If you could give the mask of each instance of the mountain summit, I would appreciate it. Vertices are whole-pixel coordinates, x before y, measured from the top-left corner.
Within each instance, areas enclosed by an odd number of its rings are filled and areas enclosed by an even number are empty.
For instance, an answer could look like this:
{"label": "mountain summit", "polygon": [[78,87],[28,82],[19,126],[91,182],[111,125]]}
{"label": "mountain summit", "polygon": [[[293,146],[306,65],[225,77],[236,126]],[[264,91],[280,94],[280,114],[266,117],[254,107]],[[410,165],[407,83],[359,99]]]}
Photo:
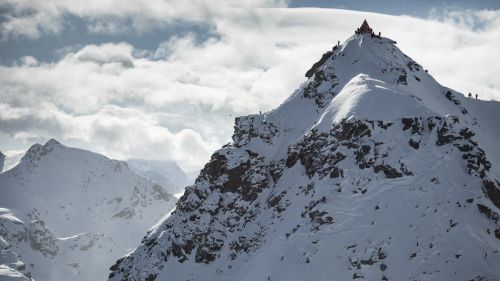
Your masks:
{"label": "mountain summit", "polygon": [[306,74],[307,80],[276,109],[267,113],[236,118],[233,142],[215,152],[192,186],[188,187],[171,216],[149,231],[138,248],[111,267],[110,281],[223,280],[500,280],[500,209],[500,151],[497,144],[500,139],[500,103],[470,99],[436,82],[423,67],[399,50],[393,40],[358,30],[351,38],[327,52]]}

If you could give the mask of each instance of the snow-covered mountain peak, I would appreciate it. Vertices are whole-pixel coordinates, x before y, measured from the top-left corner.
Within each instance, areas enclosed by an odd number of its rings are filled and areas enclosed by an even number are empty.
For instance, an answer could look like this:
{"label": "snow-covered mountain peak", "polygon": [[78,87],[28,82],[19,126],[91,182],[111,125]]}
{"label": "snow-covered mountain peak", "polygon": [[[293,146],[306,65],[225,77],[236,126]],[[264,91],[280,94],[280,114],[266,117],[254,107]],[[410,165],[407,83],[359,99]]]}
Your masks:
{"label": "snow-covered mountain peak", "polygon": [[[278,108],[271,113],[283,116],[287,114],[295,114],[299,110],[306,114],[301,117],[310,119],[315,123],[318,119],[329,123],[325,126],[330,126],[332,121],[337,123],[346,118],[353,117],[360,119],[385,120],[394,120],[405,116],[460,115],[464,107],[456,104],[461,103],[462,95],[441,86],[430,76],[424,68],[405,54],[395,46],[395,41],[367,33],[360,33],[352,36],[342,44],[334,46],[331,51],[326,52],[318,62],[306,73],[307,81],[286,101]],[[325,112],[329,112],[328,119],[318,117]],[[310,126],[311,121],[305,126]],[[309,102],[303,100],[308,98]]]}
{"label": "snow-covered mountain peak", "polygon": [[337,280],[500,280],[500,220],[500,153],[498,149],[500,113],[500,103],[474,100],[440,85],[417,63],[400,51],[392,40],[377,36],[365,22],[351,38],[327,52],[306,74],[307,80],[278,107],[267,113],[238,117],[235,121],[233,141],[215,152],[198,177],[179,200],[175,211],[149,231],[139,247],[111,267],[110,281],[216,280],[331,280],[333,275]]}
{"label": "snow-covered mountain peak", "polygon": [[35,163],[40,160],[40,158],[50,153],[55,149],[60,148],[65,148],[65,146],[61,144],[61,143],[54,139],[51,139],[44,144],[45,145],[38,144],[34,144],[27,150],[25,154],[21,159],[21,161],[30,161],[33,163]]}
{"label": "snow-covered mountain peak", "polygon": [[35,280],[98,280],[104,278],[110,263],[136,245],[144,235],[144,230],[148,229],[174,207],[176,199],[165,187],[141,177],[130,170],[125,162],[110,159],[99,154],[63,145],[53,139],[42,145],[38,144],[31,146],[18,165],[0,174],[0,207],[5,208],[0,210],[0,234],[28,266]]}

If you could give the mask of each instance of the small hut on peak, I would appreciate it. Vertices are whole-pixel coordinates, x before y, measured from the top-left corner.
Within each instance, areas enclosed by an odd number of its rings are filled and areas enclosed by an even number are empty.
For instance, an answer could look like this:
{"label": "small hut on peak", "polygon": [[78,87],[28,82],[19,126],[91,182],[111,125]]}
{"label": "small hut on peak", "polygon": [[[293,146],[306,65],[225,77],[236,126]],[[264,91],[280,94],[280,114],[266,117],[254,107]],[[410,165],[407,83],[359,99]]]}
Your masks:
{"label": "small hut on peak", "polygon": [[357,34],[363,34],[368,33],[366,34],[371,34],[372,37],[375,37],[380,38],[381,34],[379,31],[378,35],[375,35],[375,34],[372,28],[371,28],[366,20],[367,19],[365,19],[362,24],[355,32]]}
{"label": "small hut on peak", "polygon": [[365,19],[362,24],[360,28],[359,29],[360,33],[369,33],[371,34],[373,32],[372,27],[371,29],[369,25],[366,20],[367,19]]}

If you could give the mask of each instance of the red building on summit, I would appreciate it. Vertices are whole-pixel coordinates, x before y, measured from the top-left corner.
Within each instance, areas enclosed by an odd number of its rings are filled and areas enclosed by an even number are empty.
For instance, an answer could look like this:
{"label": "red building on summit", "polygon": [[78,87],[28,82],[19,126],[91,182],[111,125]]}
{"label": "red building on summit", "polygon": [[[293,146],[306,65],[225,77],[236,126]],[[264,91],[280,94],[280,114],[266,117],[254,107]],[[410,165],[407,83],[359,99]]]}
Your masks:
{"label": "red building on summit", "polygon": [[360,28],[359,29],[360,33],[372,33],[373,31],[371,27],[370,29],[370,27],[366,20],[364,20]]}
{"label": "red building on summit", "polygon": [[357,34],[362,34],[366,33],[371,34],[372,37],[375,37],[380,38],[381,34],[379,31],[378,35],[375,35],[372,28],[369,25],[365,19],[362,24],[355,32]]}

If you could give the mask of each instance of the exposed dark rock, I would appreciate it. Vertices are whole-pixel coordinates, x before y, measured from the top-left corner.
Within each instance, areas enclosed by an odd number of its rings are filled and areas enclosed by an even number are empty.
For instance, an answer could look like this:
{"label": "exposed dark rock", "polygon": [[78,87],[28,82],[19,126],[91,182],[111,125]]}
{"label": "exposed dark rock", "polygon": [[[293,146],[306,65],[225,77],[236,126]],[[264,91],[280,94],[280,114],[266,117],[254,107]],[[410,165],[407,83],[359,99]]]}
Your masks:
{"label": "exposed dark rock", "polygon": [[380,264],[380,269],[381,271],[385,271],[387,269],[387,265],[383,263]]}
{"label": "exposed dark rock", "polygon": [[408,67],[412,72],[419,71],[421,67],[420,66],[419,64],[413,61],[409,61],[407,65]]}
{"label": "exposed dark rock", "polygon": [[334,168],[330,175],[331,178],[336,178],[345,176],[343,174],[343,170],[337,167],[334,167]]}
{"label": "exposed dark rock", "polygon": [[466,108],[462,106],[460,100],[457,98],[455,96],[452,92],[448,90],[445,93],[446,98],[459,107],[460,110],[463,115],[468,114],[468,112]]}
{"label": "exposed dark rock", "polygon": [[269,171],[274,182],[277,182],[281,177],[284,171],[285,162],[284,160],[280,160],[279,162],[272,161],[269,166]]}
{"label": "exposed dark rock", "polygon": [[420,142],[415,141],[412,139],[409,140],[409,145],[415,149],[419,149]]}
{"label": "exposed dark rock", "polygon": [[333,135],[340,141],[352,140],[356,140],[364,136],[371,136],[371,131],[368,126],[364,123],[357,120],[353,122],[342,121],[340,125],[335,125],[333,129]]}
{"label": "exposed dark rock", "polygon": [[400,71],[400,74],[396,82],[398,84],[408,85],[407,78],[407,71],[404,69],[397,68],[396,70]]}
{"label": "exposed dark rock", "polygon": [[495,237],[499,239],[500,239],[500,218],[499,214],[494,211],[490,208],[486,206],[481,204],[477,204],[477,206],[479,210],[479,212],[486,216],[489,219],[495,224],[496,228],[494,232]]}
{"label": "exposed dark rock", "polygon": [[318,62],[314,63],[312,67],[306,72],[305,76],[308,78],[312,77],[316,72],[319,67],[321,66],[332,56],[333,52],[331,51],[326,51],[328,52],[324,53]]}
{"label": "exposed dark rock", "polygon": [[402,118],[401,120],[404,126],[403,129],[404,131],[410,129],[411,127],[411,133],[414,134],[422,134],[423,130],[423,127],[421,123],[421,119],[416,117],[414,118]]}
{"label": "exposed dark rock", "polygon": [[391,122],[385,123],[382,121],[377,121],[378,127],[383,129],[385,130],[389,128],[389,127],[393,125],[393,123]]}
{"label": "exposed dark rock", "polygon": [[354,273],[352,279],[364,279],[363,275],[359,273]]}
{"label": "exposed dark rock", "polygon": [[328,213],[324,211],[314,210],[316,211],[309,212],[309,214],[308,214],[311,221],[311,222],[316,223],[320,225],[326,224],[330,224],[334,223],[333,217],[329,216],[324,216],[328,214]]}
{"label": "exposed dark rock", "polygon": [[295,164],[298,160],[299,158],[297,153],[295,152],[289,154],[287,159],[286,161],[286,165],[289,169],[290,168],[295,165]]}
{"label": "exposed dark rock", "polygon": [[441,128],[440,127],[437,131],[437,138],[436,145],[441,146],[443,145],[452,143],[456,138],[454,135],[450,134],[448,134],[449,130],[446,122],[445,121]]}
{"label": "exposed dark rock", "polygon": [[395,169],[388,165],[384,164],[380,165],[374,166],[374,169],[375,173],[378,173],[379,171],[383,171],[387,179],[388,178],[395,178],[402,177],[402,173],[399,172]]}
{"label": "exposed dark rock", "polygon": [[471,131],[467,128],[462,128],[464,129],[461,129],[459,133],[461,137],[462,136],[465,139],[469,139],[475,135],[475,133]]}
{"label": "exposed dark rock", "polygon": [[[264,143],[272,144],[273,138],[280,132],[277,128],[273,123],[269,122],[263,121],[255,116],[246,116],[244,117],[239,117],[235,118],[234,133],[232,137],[234,146],[239,147],[249,143],[253,138],[260,138]],[[258,122],[256,120],[260,120],[258,126],[254,123]]]}
{"label": "exposed dark rock", "polygon": [[225,156],[217,153],[214,153],[209,161],[202,170],[196,181],[202,181],[204,176],[205,177],[211,182],[218,178],[224,173],[224,169],[223,168],[226,164],[227,160]]}
{"label": "exposed dark rock", "polygon": [[497,208],[500,208],[500,190],[497,185],[493,181],[489,180],[483,180],[483,189],[485,192],[487,196],[491,201]]}

